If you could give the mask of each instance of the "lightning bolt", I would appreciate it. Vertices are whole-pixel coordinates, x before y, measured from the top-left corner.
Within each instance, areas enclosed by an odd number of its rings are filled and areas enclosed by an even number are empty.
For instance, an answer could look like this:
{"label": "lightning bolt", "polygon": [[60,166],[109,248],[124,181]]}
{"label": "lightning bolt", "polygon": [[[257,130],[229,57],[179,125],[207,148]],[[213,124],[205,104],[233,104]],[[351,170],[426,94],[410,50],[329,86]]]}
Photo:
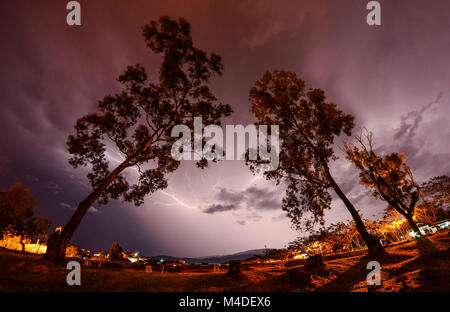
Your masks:
{"label": "lightning bolt", "polygon": [[[176,195],[169,193],[163,190],[160,190],[160,192],[169,197],[173,200],[178,204],[184,207],[190,208],[191,209],[195,209],[196,207],[188,204],[176,197]],[[113,153],[119,157],[117,158],[113,157],[111,154],[106,151],[105,154],[110,160],[120,163],[124,161],[125,160],[123,156],[119,153],[115,152],[117,151],[112,150]],[[133,168],[139,176],[139,172],[137,168],[133,167]]]}
{"label": "lightning bolt", "polygon": [[185,203],[179,199],[173,194],[171,194],[163,190],[161,190],[159,191],[169,197],[182,206],[185,207],[192,209],[195,209],[196,207]]}

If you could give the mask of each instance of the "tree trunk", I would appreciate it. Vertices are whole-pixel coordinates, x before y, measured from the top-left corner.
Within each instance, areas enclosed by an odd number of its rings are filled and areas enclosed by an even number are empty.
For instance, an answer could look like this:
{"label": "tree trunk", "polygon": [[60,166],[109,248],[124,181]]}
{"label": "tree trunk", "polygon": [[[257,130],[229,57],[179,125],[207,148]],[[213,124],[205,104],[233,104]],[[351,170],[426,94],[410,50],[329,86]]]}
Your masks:
{"label": "tree trunk", "polygon": [[229,269],[227,273],[228,276],[239,276],[243,275],[242,269],[241,262],[240,260],[231,260],[229,263]]}
{"label": "tree trunk", "polygon": [[47,249],[45,257],[46,259],[57,262],[62,262],[65,258],[65,251],[74,233],[92,204],[98,199],[108,186],[129,164],[131,157],[129,157],[109,174],[110,175],[84,200],[78,205],[77,209],[69,221],[60,233],[56,232],[50,235],[47,244]]}
{"label": "tree trunk", "polygon": [[21,235],[20,238],[20,243],[22,246],[22,252],[25,252],[25,245],[23,241],[23,235]]}
{"label": "tree trunk", "polygon": [[308,257],[304,266],[305,269],[321,269],[325,268],[325,265],[323,259],[323,255],[321,254],[317,254],[310,257]]}
{"label": "tree trunk", "polygon": [[423,239],[425,238],[420,231],[420,230],[417,225],[413,219],[413,217],[409,215],[405,215],[404,217],[405,217],[414,233],[415,233],[415,237],[417,237],[417,239]]}
{"label": "tree trunk", "polygon": [[344,203],[346,207],[354,219],[356,228],[359,233],[366,244],[368,248],[368,252],[369,256],[374,256],[384,254],[385,250],[378,239],[370,234],[367,230],[358,212],[353,205],[342,191],[333,178],[328,170],[327,171],[328,178],[333,188],[339,197]]}

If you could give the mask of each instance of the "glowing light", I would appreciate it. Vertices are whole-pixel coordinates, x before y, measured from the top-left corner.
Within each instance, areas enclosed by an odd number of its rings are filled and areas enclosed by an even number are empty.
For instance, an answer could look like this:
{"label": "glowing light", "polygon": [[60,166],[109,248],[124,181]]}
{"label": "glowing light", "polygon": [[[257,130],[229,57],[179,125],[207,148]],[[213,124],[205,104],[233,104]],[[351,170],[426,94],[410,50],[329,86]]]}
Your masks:
{"label": "glowing light", "polygon": [[295,260],[302,259],[306,259],[308,258],[308,254],[304,253],[296,255],[295,255],[293,259]]}
{"label": "glowing light", "polygon": [[161,190],[160,191],[160,192],[168,196],[174,200],[175,201],[182,206],[192,209],[195,209],[196,207],[189,205],[185,203],[179,199],[174,195],[166,192],[167,191]]}

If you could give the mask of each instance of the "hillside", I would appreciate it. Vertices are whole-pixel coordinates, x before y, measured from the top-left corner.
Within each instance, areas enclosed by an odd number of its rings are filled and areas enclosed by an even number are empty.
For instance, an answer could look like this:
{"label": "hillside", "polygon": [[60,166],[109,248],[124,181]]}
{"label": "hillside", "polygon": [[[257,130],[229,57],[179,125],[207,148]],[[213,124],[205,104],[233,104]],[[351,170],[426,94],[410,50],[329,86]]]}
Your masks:
{"label": "hillside", "polygon": [[227,262],[231,260],[244,260],[249,258],[253,256],[260,256],[264,255],[265,249],[253,249],[255,250],[250,250],[228,255],[220,255],[201,257],[195,258],[183,257],[185,258],[180,257],[176,257],[165,255],[151,256],[151,258],[161,259],[166,260],[183,260],[191,264],[199,264],[203,263],[214,264],[219,264]]}

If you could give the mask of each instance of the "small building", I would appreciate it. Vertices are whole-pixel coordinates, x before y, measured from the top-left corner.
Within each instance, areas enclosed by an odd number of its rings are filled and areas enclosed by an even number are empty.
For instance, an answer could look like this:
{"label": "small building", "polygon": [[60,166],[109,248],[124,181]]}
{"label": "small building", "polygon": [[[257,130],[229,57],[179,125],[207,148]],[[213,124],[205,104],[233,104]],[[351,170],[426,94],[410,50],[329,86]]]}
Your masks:
{"label": "small building", "polygon": [[449,229],[450,229],[450,219],[445,219],[437,222],[437,226],[438,226],[440,230]]}
{"label": "small building", "polygon": [[[436,226],[431,225],[423,223],[417,223],[417,225],[422,235],[431,235],[435,233],[440,230],[450,229],[450,221],[449,219],[445,219],[437,222],[436,221]],[[414,237],[415,235],[413,231],[412,230],[409,234]]]}

